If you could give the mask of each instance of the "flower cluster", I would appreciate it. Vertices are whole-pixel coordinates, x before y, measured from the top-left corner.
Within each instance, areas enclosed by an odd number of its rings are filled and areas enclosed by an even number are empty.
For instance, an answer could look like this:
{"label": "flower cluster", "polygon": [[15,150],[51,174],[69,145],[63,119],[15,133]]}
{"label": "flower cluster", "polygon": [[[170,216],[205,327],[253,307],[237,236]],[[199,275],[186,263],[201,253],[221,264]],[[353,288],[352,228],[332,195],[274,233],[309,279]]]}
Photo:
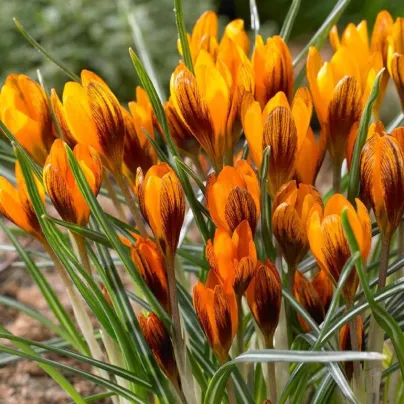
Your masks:
{"label": "flower cluster", "polygon": [[[293,299],[320,325],[324,320],[343,271],[352,254],[344,223],[346,217],[365,264],[372,249],[372,225],[369,211],[373,210],[384,248],[388,249],[404,213],[404,127],[395,128],[389,135],[378,117],[388,81],[392,77],[404,110],[404,20],[399,18],[395,23],[389,13],[383,10],[378,16],[370,37],[365,20],[357,26],[349,24],[340,36],[335,26],[329,36],[333,54],[329,62],[323,62],[318,48],[309,48],[305,67],[308,86],[295,89],[294,68],[289,47],[279,35],[264,39],[257,34],[253,46],[241,20],[231,21],[219,38],[217,15],[209,11],[202,15],[187,38],[192,66],[181,60],[171,76],[169,100],[156,109],[157,100],[140,87],[136,88],[135,100],[123,107],[105,82],[93,72],[83,70],[79,81],[66,82],[61,99],[53,89],[49,98],[39,84],[24,75],[10,74],[0,92],[0,118],[41,171],[44,178],[34,180],[43,205],[46,193],[67,228],[84,228],[89,224],[90,206],[70,160],[75,160],[95,198],[104,185],[115,203],[116,212],[122,223],[129,214],[116,197],[115,184],[119,188],[135,223],[131,239],[121,234],[121,239],[142,281],[154,297],[151,313],[139,314],[137,325],[161,369],[170,381],[178,395],[189,401],[190,378],[187,339],[183,336],[179,298],[192,300],[185,288],[192,287],[193,308],[208,343],[221,364],[228,361],[232,346],[236,353],[242,353],[250,342],[243,335],[247,309],[262,334],[265,348],[274,348],[275,333],[282,321],[288,323],[289,348],[297,331],[309,332],[312,327],[302,313],[294,314]],[[37,216],[21,167],[16,163],[16,189],[6,178],[0,177],[0,213],[46,245],[47,235],[41,218]],[[178,250],[186,237],[192,239],[184,225],[188,203],[205,227],[202,233],[205,243],[197,276],[185,277],[180,267]],[[373,106],[373,122],[368,129],[366,142],[354,160],[361,118],[377,75],[383,68],[377,100]],[[365,342],[363,320],[359,317],[340,330],[340,344],[343,349],[353,349],[352,340],[360,350]],[[360,192],[347,200],[341,181],[341,167],[345,159],[350,174],[354,175],[353,162],[359,158]],[[333,165],[333,196],[325,198],[314,185],[327,152]],[[359,284],[358,271],[352,270],[342,288],[343,304],[349,309],[354,303]],[[314,110],[318,119],[321,132],[316,135],[311,125]],[[384,287],[387,275],[385,269],[379,273],[379,287]],[[167,156],[165,143],[176,150],[177,156]],[[346,373],[352,377],[352,364],[348,363]],[[282,291],[288,291],[288,301],[282,300]],[[179,44],[179,52],[182,57],[186,50]],[[288,320],[280,318],[285,311]]]}

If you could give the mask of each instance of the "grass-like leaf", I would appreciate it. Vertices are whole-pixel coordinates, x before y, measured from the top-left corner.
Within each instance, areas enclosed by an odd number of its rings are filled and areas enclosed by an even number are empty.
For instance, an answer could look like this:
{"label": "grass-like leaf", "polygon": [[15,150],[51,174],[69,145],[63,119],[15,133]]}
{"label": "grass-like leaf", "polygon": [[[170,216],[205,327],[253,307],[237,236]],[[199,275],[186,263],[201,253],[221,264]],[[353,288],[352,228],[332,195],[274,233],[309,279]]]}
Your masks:
{"label": "grass-like leaf", "polygon": [[350,170],[348,190],[348,200],[352,203],[354,203],[354,199],[359,195],[360,181],[360,155],[367,138],[368,129],[370,121],[371,121],[373,106],[376,101],[379,94],[380,85],[380,81],[385,69],[385,67],[378,72],[370,94],[365,106],[359,125],[358,134],[355,143]]}
{"label": "grass-like leaf", "polygon": [[285,19],[284,21],[279,35],[283,38],[285,42],[287,42],[291,33],[296,18],[300,8],[301,2],[301,0],[292,0],[292,3],[289,9]]}

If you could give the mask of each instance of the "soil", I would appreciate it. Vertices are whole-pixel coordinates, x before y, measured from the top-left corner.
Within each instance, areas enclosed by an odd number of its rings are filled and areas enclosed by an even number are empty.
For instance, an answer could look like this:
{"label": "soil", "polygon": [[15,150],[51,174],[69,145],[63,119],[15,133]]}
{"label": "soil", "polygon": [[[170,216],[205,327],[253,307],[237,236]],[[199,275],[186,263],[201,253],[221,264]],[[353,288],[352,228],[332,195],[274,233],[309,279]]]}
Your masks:
{"label": "soil", "polygon": [[[44,371],[31,361],[25,360],[18,360],[0,368],[0,404],[66,404],[72,401],[69,397]],[[53,318],[45,300],[25,269],[20,267],[15,267],[13,253],[9,253],[0,255],[0,263],[9,265],[2,265],[0,269],[0,296],[5,296],[27,304],[51,319]],[[0,305],[1,323],[11,332],[16,335],[37,341],[45,341],[57,337],[39,322],[15,309]],[[62,372],[66,378],[70,381],[79,393],[84,397],[99,393],[104,391],[93,383],[68,373]],[[47,278],[54,288],[65,307],[71,310],[69,300],[64,287],[57,274],[50,268],[45,269]],[[49,354],[47,358],[87,371],[91,371],[90,366],[71,359]],[[110,399],[96,401],[101,404],[111,403]],[[0,340],[1,344],[12,345],[7,340]],[[0,241],[5,244],[5,239]],[[35,245],[29,247],[35,249]]]}

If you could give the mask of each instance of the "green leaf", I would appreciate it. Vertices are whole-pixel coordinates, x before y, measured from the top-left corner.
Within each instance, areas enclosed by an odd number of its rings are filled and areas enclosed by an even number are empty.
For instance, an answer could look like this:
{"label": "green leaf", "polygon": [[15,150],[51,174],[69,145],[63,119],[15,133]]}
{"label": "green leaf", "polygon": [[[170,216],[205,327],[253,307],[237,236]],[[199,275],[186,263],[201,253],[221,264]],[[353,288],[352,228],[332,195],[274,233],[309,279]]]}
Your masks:
{"label": "green leaf", "polygon": [[194,71],[191,52],[186,31],[184,20],[182,5],[182,0],[174,0],[174,10],[177,28],[178,34],[180,40],[183,57],[186,66],[193,74]]}
{"label": "green leaf", "polygon": [[[404,335],[399,326],[392,316],[380,305],[375,300],[368,284],[363,263],[360,256],[355,262],[358,275],[366,298],[369,304],[371,311],[380,327],[385,331],[390,338],[394,346],[398,361],[400,365],[402,375],[404,378]],[[355,235],[349,222],[347,208],[342,211],[342,222],[345,234],[349,244],[352,255],[360,251]]]}
{"label": "green leaf", "polygon": [[12,335],[8,333],[0,332],[0,337],[11,341],[25,344],[29,346],[34,346],[40,348],[45,352],[51,352],[74,359],[82,363],[86,363],[94,367],[105,370],[115,376],[118,376],[152,392],[153,386],[148,382],[138,377],[133,373],[121,368],[102,361],[96,360],[88,356],[82,355],[70,350],[54,347],[25,338]]}
{"label": "green leaf", "polygon": [[333,386],[336,386],[335,385],[332,378],[330,374],[327,374],[323,379],[321,383],[317,389],[312,399],[311,404],[321,404],[330,402],[330,395],[332,394],[333,390]]}
{"label": "green leaf", "polygon": [[370,352],[336,351],[332,352],[313,352],[301,351],[277,350],[272,349],[268,350],[252,350],[243,354],[221,366],[215,374],[209,384],[204,401],[205,404],[216,403],[223,397],[224,387],[231,372],[238,363],[255,363],[278,362],[285,362],[324,363],[347,361],[378,360],[382,360],[386,357],[380,353]]}
{"label": "green leaf", "polygon": [[[5,347],[7,349],[5,350],[3,345],[0,345],[0,351],[2,350],[8,353],[18,352],[20,356],[31,357],[29,358],[39,362],[39,366],[57,383],[58,383],[67,394],[79,404],[84,404],[85,402],[81,396],[67,379],[60,373],[56,369],[45,362],[41,362],[41,357],[28,345],[23,342],[18,341],[14,341],[14,344],[22,351],[14,350],[13,348],[9,348]],[[9,339],[14,336],[9,332],[0,324],[0,330],[2,334],[4,339]]]}
{"label": "green leaf", "polygon": [[256,36],[259,34],[260,26],[260,22],[258,10],[256,3],[256,0],[251,0],[249,1],[250,11],[251,28],[254,32],[254,36]]}
{"label": "green leaf", "polygon": [[[129,400],[131,400],[136,403],[143,404],[144,402],[139,396],[127,389],[115,383],[103,378],[68,365],[55,361],[13,349],[4,345],[0,345],[0,351],[1,351],[27,359],[37,362],[37,363],[46,365],[54,369],[59,369],[78,376],[83,379],[91,381],[98,385],[106,388]],[[86,403],[82,399],[79,403]]]}
{"label": "green leaf", "polygon": [[404,112],[400,112],[389,124],[386,128],[386,132],[389,133],[397,127],[403,125],[404,121]]}
{"label": "green leaf", "polygon": [[69,77],[74,81],[81,82],[80,78],[61,63],[59,62],[48,52],[30,35],[16,18],[13,18],[15,24],[17,28],[27,41],[35,48],[46,57],[60,69]]}
{"label": "green leaf", "polygon": [[301,4],[301,0],[292,0],[292,3],[289,9],[283,24],[279,35],[282,37],[285,42],[287,42],[289,38],[291,32]]}
{"label": "green leaf", "polygon": [[13,234],[11,233],[2,220],[0,220],[0,227],[7,236],[14,246],[19,255],[25,264],[25,267],[35,282],[53,313],[59,322],[66,331],[70,337],[68,339],[72,344],[75,347],[82,352],[88,352],[88,348],[81,338],[77,329],[68,313],[60,301],[60,300],[43,274],[35,264]]}
{"label": "green leaf", "polygon": [[380,85],[380,81],[385,69],[384,68],[379,71],[373,84],[371,92],[364,108],[359,127],[351,163],[349,180],[348,191],[348,200],[353,204],[355,199],[359,194],[360,182],[360,155],[367,138],[368,130],[372,115],[373,106],[379,94]]}
{"label": "green leaf", "polygon": [[268,189],[270,156],[271,150],[270,146],[267,146],[263,152],[263,156],[260,174],[261,202],[261,221],[262,241],[265,253],[267,258],[269,258],[273,261],[275,259],[276,253],[275,248],[272,241],[272,214],[271,201],[267,191]]}
{"label": "green leaf", "polygon": [[175,157],[174,156],[174,160],[178,167],[191,177],[195,182],[204,195],[206,191],[206,188],[203,182],[193,170],[184,162],[183,162],[181,158]]}
{"label": "green leaf", "polygon": [[[93,394],[95,395],[88,396],[84,398],[86,403],[95,403],[99,402],[104,399],[116,396],[116,393],[112,392],[102,392],[104,393]],[[68,404],[75,404],[72,402]]]}

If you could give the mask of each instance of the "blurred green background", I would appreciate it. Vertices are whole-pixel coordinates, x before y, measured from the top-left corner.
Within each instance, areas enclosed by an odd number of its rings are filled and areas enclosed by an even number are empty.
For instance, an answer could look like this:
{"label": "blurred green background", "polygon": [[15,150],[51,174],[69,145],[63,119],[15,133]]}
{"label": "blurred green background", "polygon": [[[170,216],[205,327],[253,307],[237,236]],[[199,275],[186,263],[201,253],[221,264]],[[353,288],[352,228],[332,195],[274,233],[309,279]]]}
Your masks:
{"label": "blurred green background", "polygon": [[[48,87],[56,87],[60,92],[67,77],[27,43],[15,27],[12,18],[16,17],[33,37],[43,46],[73,71],[77,73],[84,68],[90,69],[101,75],[109,84],[121,101],[128,101],[134,97],[134,87],[138,82],[128,54],[128,48],[136,46],[129,20],[134,17],[133,24],[141,32],[160,81],[165,86],[179,58],[176,48],[177,35],[173,10],[173,0],[13,0],[2,2],[0,17],[1,36],[0,43],[0,77],[1,83],[10,72],[25,73],[36,79],[36,69],[40,69]],[[200,0],[183,0],[186,27],[189,33],[195,21],[202,12],[209,9],[217,11],[220,15],[222,26],[230,19],[241,17],[249,24],[249,0],[222,1]],[[290,41],[293,49],[298,49],[321,24],[335,4],[335,0],[303,0]],[[404,0],[353,0],[339,23],[344,26],[348,21],[358,22],[363,19],[368,19],[370,28],[378,11],[384,8],[390,11],[395,18],[398,14],[404,16]],[[288,10],[291,0],[257,0],[262,27],[261,32],[265,36],[277,33]]]}

